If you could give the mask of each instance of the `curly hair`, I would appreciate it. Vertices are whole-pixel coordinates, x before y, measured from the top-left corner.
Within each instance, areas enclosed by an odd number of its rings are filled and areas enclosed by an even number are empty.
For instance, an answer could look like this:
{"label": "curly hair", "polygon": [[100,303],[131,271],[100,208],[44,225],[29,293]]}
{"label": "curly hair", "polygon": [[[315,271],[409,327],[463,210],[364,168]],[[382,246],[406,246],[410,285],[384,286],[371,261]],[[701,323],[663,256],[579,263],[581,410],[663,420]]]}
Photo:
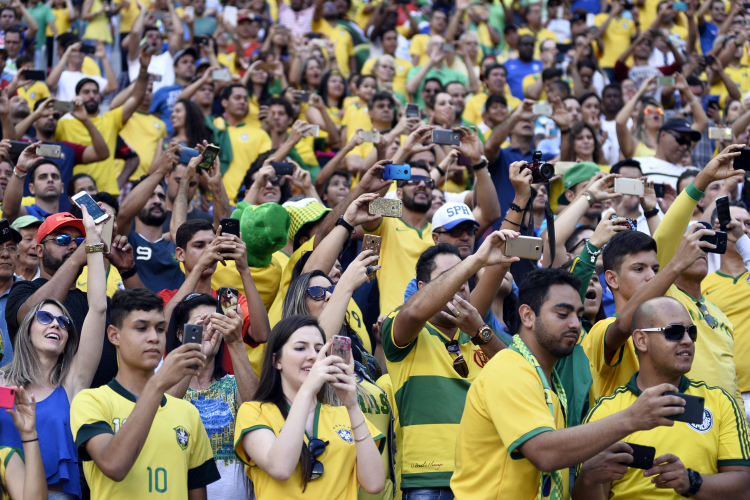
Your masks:
{"label": "curly hair", "polygon": [[185,111],[185,121],[184,125],[189,147],[193,147],[197,144],[202,144],[204,139],[209,142],[213,142],[213,136],[207,127],[205,121],[205,117],[197,104],[191,100],[185,99],[180,99],[177,103],[183,104]]}

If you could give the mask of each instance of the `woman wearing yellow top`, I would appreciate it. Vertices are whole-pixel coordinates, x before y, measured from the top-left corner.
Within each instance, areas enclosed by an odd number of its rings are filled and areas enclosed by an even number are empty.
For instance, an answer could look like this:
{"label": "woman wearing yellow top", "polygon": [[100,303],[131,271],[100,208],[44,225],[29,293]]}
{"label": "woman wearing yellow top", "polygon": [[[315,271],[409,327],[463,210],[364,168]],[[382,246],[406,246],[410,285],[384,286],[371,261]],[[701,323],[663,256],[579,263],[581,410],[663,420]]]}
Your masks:
{"label": "woman wearing yellow top", "polygon": [[88,25],[82,39],[85,40],[90,39],[103,42],[108,45],[111,45],[113,41],[108,14],[111,10],[100,0],[85,0],[81,12],[81,20],[88,21]]}
{"label": "woman wearing yellow top", "polygon": [[46,480],[36,428],[36,402],[34,396],[28,397],[23,387],[10,387],[15,393],[15,410],[6,410],[11,416],[14,424],[22,439],[23,453],[23,459],[20,455],[18,449],[0,446],[0,500],[46,500],[48,496]]}
{"label": "woman wearing yellow top", "polygon": [[346,92],[346,80],[340,72],[334,70],[326,73],[321,80],[317,93],[321,98],[331,119],[336,126],[342,125],[343,112],[343,103]]}
{"label": "woman wearing yellow top", "polygon": [[[70,0],[50,0],[49,4],[55,17],[55,25],[58,35],[69,32],[73,22],[78,16],[77,11]],[[48,61],[47,62],[48,67],[53,67],[54,46],[55,36],[51,29],[47,26],[46,31],[46,40]]]}
{"label": "woman wearing yellow top", "polygon": [[[259,386],[254,401],[242,404],[238,413],[235,434],[235,450],[239,458],[249,466],[246,470],[253,484],[255,497],[259,500],[322,498],[329,500],[356,500],[359,486],[366,492],[374,494],[382,490],[385,483],[384,467],[375,439],[382,439],[376,428],[366,420],[360,408],[353,369],[353,356],[347,364],[338,356],[328,354],[331,343],[325,343],[325,334],[315,319],[309,316],[291,316],[280,321],[273,329],[268,340]],[[332,388],[344,406],[333,406],[323,403],[323,393]]]}
{"label": "woman wearing yellow top", "polygon": [[[664,122],[664,111],[657,101],[651,98],[642,99],[645,93],[655,87],[654,82],[656,76],[651,76],[645,80],[633,98],[626,103],[619,112],[616,118],[616,130],[622,158],[653,156],[656,149],[659,130]],[[639,104],[641,106],[632,133],[627,124]]]}

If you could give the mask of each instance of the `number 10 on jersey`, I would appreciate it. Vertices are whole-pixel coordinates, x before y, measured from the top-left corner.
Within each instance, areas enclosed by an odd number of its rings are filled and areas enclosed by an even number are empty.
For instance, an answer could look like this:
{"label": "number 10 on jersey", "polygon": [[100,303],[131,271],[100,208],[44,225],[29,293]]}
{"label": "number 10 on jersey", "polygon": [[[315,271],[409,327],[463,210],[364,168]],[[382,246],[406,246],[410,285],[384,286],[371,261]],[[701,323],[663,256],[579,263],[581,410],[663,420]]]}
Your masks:
{"label": "number 10 on jersey", "polygon": [[154,473],[151,467],[147,467],[148,472],[149,492],[153,492],[154,490],[159,493],[163,493],[167,491],[167,473],[166,469],[162,468],[157,468]]}

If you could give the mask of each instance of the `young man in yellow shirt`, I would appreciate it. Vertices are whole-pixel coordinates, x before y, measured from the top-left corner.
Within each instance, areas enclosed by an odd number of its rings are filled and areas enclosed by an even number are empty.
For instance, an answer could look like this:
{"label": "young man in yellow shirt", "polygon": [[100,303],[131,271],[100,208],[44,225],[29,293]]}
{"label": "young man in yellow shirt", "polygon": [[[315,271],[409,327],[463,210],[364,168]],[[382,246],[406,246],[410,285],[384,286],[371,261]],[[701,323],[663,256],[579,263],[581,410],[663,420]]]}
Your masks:
{"label": "young man in yellow shirt", "polygon": [[521,102],[519,99],[511,95],[507,86],[507,69],[501,64],[492,64],[485,69],[483,81],[486,87],[486,91],[475,93],[466,103],[463,115],[464,120],[468,122],[477,124],[482,122],[482,115],[484,105],[490,95],[502,95],[505,97],[507,106],[509,111],[515,109]]}
{"label": "young man in yellow shirt", "polygon": [[[618,413],[634,410],[648,391],[680,393],[667,398],[679,398],[682,394],[703,399],[704,404],[701,421],[687,422],[678,421],[649,430],[634,432],[583,464],[572,492],[573,498],[604,499],[693,497],[697,499],[727,498],[750,489],[750,443],[744,413],[733,396],[720,388],[685,376],[691,371],[699,332],[688,312],[679,301],[669,297],[659,297],[644,302],[636,309],[633,320],[633,342],[640,361],[640,369],[625,386],[620,386],[613,395],[602,398],[590,412],[582,428]],[[655,447],[655,460],[645,471],[627,466],[632,460],[630,443]]]}

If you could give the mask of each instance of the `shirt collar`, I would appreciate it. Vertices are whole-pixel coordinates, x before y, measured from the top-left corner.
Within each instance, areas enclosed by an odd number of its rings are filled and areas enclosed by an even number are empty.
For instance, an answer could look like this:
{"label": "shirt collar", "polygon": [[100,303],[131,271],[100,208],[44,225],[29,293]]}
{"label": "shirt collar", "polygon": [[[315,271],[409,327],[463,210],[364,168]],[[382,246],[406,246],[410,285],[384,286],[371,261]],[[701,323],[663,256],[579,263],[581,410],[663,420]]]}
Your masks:
{"label": "shirt collar", "polygon": [[[637,397],[643,392],[638,388],[636,381],[639,372],[638,371],[633,374],[631,378],[624,386]],[[688,378],[683,375],[680,379],[678,390],[679,393],[685,393],[689,386],[690,382]]]}
{"label": "shirt collar", "polygon": [[[113,378],[108,385],[109,388],[122,397],[134,403],[137,403],[137,396],[136,396],[126,389],[114,378]],[[160,407],[164,407],[167,403],[167,399],[165,395],[163,395],[161,400]]]}

